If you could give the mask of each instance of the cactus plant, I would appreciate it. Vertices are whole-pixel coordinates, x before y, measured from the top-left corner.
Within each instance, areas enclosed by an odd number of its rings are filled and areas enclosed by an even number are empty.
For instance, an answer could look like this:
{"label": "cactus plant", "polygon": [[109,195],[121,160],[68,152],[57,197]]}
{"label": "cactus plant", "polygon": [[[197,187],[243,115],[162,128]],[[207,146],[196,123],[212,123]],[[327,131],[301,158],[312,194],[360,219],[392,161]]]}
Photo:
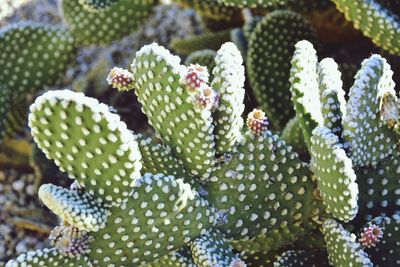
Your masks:
{"label": "cactus plant", "polygon": [[355,27],[363,32],[363,34],[372,39],[373,42],[393,54],[400,55],[400,46],[399,42],[400,36],[399,17],[400,11],[398,3],[396,1],[376,0],[369,1],[361,0],[352,1],[348,0],[333,0],[339,10],[345,14],[346,19],[352,21]]}
{"label": "cactus plant", "polygon": [[[75,181],[70,190],[47,183],[39,189],[39,199],[63,220],[52,232],[53,248],[25,254],[9,262],[6,266],[55,266],[62,263],[77,266],[121,266],[145,264],[152,266],[246,266],[244,260],[254,258],[271,262],[271,255],[282,255],[275,265],[297,261],[303,250],[298,248],[309,234],[317,233],[322,225],[329,262],[338,266],[387,262],[388,254],[371,257],[365,253],[362,243],[369,237],[377,247],[398,240],[396,212],[399,206],[397,173],[398,153],[393,147],[397,122],[396,103],[390,68],[384,59],[376,55],[364,61],[346,103],[337,65],[331,58],[318,61],[315,50],[308,41],[300,41],[295,48],[290,75],[292,98],[303,135],[312,157],[311,164],[303,163],[289,145],[269,131],[270,123],[264,112],[256,109],[249,114],[245,124],[242,117],[244,73],[240,51],[231,43],[224,44],[217,52],[211,83],[206,67],[198,65],[181,66],[180,59],[156,44],[147,45],[137,52],[130,69],[123,72],[112,72],[114,87],[127,89],[118,77],[130,73],[133,88],[161,143],[130,131],[108,107],[89,97],[66,90],[48,92],[36,99],[30,110],[29,123],[34,140],[49,158]],[[367,227],[360,242],[345,228],[359,229],[370,220],[383,230],[374,241]],[[314,249],[309,259],[301,259],[312,263],[316,260],[327,266],[325,249],[312,240],[302,245]],[[383,132],[377,136],[375,129],[367,130],[364,135],[354,134],[354,130],[369,124]],[[388,252],[392,262],[398,261],[397,247]],[[372,218],[380,215],[389,217],[384,221]],[[239,251],[243,259],[239,259],[233,251]],[[368,140],[369,146],[362,146],[363,140]],[[379,204],[379,210],[369,208]],[[311,98],[316,104],[310,107]]]}

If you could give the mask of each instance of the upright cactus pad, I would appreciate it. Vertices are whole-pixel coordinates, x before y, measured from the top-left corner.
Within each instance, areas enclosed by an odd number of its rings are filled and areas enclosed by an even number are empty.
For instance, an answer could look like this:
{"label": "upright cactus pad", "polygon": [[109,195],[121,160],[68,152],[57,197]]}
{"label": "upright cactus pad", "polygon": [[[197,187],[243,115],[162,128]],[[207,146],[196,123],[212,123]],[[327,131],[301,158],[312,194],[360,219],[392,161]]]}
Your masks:
{"label": "upright cactus pad", "polygon": [[290,11],[275,11],[267,15],[258,23],[249,38],[247,59],[247,63],[250,82],[259,105],[265,110],[275,129],[282,129],[285,125],[294,115],[294,111],[291,106],[289,89],[290,62],[297,42],[304,39],[311,40],[315,40],[315,34],[308,22],[300,15]]}
{"label": "upright cactus pad", "polygon": [[[208,85],[207,80],[198,80],[197,75],[202,75],[201,72],[208,71],[203,67],[195,67],[191,69],[180,64],[180,59],[172,54],[166,49],[155,44],[152,44],[141,49],[137,54],[132,66],[137,96],[143,107],[144,113],[148,116],[150,124],[154,127],[164,143],[172,148],[174,155],[183,162],[188,173],[202,179],[207,178],[215,163],[216,153],[213,129],[212,107],[217,100],[212,96],[213,90]],[[194,83],[189,79],[194,79],[200,83]]]}
{"label": "upright cactus pad", "polygon": [[397,1],[379,0],[333,0],[339,10],[344,13],[347,19],[353,22],[355,28],[360,29],[363,33],[365,35],[372,39],[374,43],[382,47],[391,53],[400,55],[400,21],[399,14],[400,14]]}
{"label": "upright cactus pad", "polygon": [[216,151],[219,155],[226,153],[231,152],[241,137],[241,131],[243,124],[242,114],[244,110],[244,106],[243,102],[245,93],[244,87],[245,75],[242,58],[240,52],[233,43],[225,43],[218,51],[215,60],[216,67],[213,70],[214,78],[211,85],[216,91],[220,95],[219,100],[219,104],[214,114]]}
{"label": "upright cactus pad", "polygon": [[385,98],[390,97],[397,101],[396,93],[394,90],[394,83],[392,79],[392,72],[386,60],[377,55],[373,55],[368,59],[364,60],[361,68],[357,74],[355,82],[349,93],[349,100],[346,106],[346,115],[343,120],[344,128],[343,136],[350,146],[350,156],[354,164],[361,166],[375,165],[382,160],[393,154],[396,149],[395,134],[389,127],[388,122],[382,111]]}
{"label": "upright cactus pad", "polygon": [[323,116],[321,110],[320,93],[317,72],[318,60],[316,54],[316,52],[311,43],[307,41],[301,41],[296,44],[295,52],[292,61],[292,65],[290,77],[291,86],[292,100],[296,114],[299,119],[301,127],[303,131],[304,138],[306,143],[309,148],[311,147],[311,141],[310,139],[314,128],[319,125],[323,125]]}
{"label": "upright cactus pad", "polygon": [[[150,11],[151,7],[155,4],[155,0],[144,0],[138,1],[124,0],[94,1],[96,0],[62,0],[62,7],[63,13],[66,21],[72,34],[76,39],[79,44],[87,45],[94,44],[108,44],[115,40],[119,39],[135,30],[146,18]],[[110,3],[113,2],[108,8],[104,8],[97,12],[95,12],[91,9],[88,10],[88,3]]]}

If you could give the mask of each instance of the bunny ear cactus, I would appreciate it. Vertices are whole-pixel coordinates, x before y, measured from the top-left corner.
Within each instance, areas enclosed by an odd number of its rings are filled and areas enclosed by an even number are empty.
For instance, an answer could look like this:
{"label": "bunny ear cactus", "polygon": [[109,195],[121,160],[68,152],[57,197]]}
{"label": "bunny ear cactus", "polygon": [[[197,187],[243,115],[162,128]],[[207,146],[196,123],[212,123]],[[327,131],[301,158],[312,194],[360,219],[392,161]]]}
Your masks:
{"label": "bunny ear cactus", "polygon": [[[135,30],[147,17],[151,9],[155,4],[155,0],[132,1],[130,0],[110,0],[106,1],[98,0],[62,0],[62,9],[64,17],[72,34],[78,43],[83,45],[100,44],[108,44],[117,39],[119,39]],[[108,6],[105,8],[98,8],[102,6]],[[93,7],[97,11],[93,13]]]}
{"label": "bunny ear cactus", "polygon": [[355,27],[363,32],[363,34],[372,39],[373,42],[384,49],[393,54],[400,55],[400,20],[399,16],[400,12],[398,1],[388,1],[372,0],[368,1],[364,0],[333,0],[339,10],[345,14],[346,19],[352,21]]}
{"label": "bunny ear cactus", "polygon": [[74,39],[69,32],[61,28],[40,24],[27,22],[23,23],[14,24],[1,30],[0,35],[0,64],[2,67],[0,71],[0,100],[1,104],[0,115],[0,139],[4,136],[7,131],[11,132],[14,126],[18,126],[15,115],[26,112],[26,110],[20,111],[21,107],[26,107],[25,98],[28,93],[35,93],[42,89],[46,86],[54,84],[66,68],[75,53]]}
{"label": "bunny ear cactus", "polygon": [[[181,247],[194,238],[205,233],[205,229],[215,224],[216,216],[214,209],[181,179],[161,174],[146,174],[140,177],[141,161],[137,139],[120,120],[118,116],[110,112],[107,106],[81,94],[65,90],[63,91],[51,91],[39,97],[31,107],[29,122],[35,140],[48,157],[54,160],[57,165],[76,181],[70,190],[48,184],[42,186],[39,191],[39,197],[48,207],[62,219],[63,224],[53,230],[51,237],[58,254],[53,257],[44,257],[44,251],[34,252],[42,257],[38,266],[56,266],[57,262],[74,262],[83,257],[87,258],[88,266],[125,266],[150,262]],[[8,263],[8,266],[22,266],[30,261],[28,254]],[[55,256],[61,261],[54,261]]]}
{"label": "bunny ear cactus", "polygon": [[278,259],[274,262],[273,267],[288,267],[307,266],[311,266],[328,267],[329,265],[327,261],[327,255],[325,250],[317,251],[295,250],[289,250],[280,255]]}

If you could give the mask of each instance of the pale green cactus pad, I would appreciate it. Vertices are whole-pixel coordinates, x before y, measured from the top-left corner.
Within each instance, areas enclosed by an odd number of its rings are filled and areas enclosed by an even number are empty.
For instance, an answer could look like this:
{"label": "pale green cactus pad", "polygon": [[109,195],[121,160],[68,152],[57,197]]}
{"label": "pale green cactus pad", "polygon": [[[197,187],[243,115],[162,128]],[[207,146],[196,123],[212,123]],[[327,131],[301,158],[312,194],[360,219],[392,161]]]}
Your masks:
{"label": "pale green cactus pad", "polygon": [[213,70],[213,74],[214,78],[211,83],[211,87],[219,94],[219,104],[213,115],[214,115],[216,152],[220,155],[231,152],[237,144],[238,141],[241,137],[241,131],[243,124],[242,114],[244,110],[244,104],[243,104],[245,92],[244,88],[245,76],[245,72],[243,64],[243,60],[240,52],[233,43],[225,43],[218,51],[215,60],[216,66]]}
{"label": "pale green cactus pad", "polygon": [[137,143],[133,135],[117,115],[110,112],[108,106],[101,104],[95,99],[87,97],[80,93],[75,93],[68,90],[49,91],[37,99],[30,109],[29,124],[34,139],[43,152],[59,166],[62,171],[67,172],[70,177],[76,179],[82,187],[98,201],[107,205],[119,205],[132,194],[132,187],[140,176],[140,155]]}
{"label": "pale green cactus pad", "polygon": [[297,267],[301,266],[318,267],[329,267],[329,265],[326,251],[317,251],[295,250],[289,250],[280,255],[278,259],[274,262],[273,267]]}
{"label": "pale green cactus pad", "polygon": [[344,13],[347,19],[353,22],[355,28],[360,29],[363,33],[363,34],[372,39],[374,43],[393,54],[400,55],[400,24],[399,11],[397,1],[383,0],[333,0],[339,10]]}
{"label": "pale green cactus pad", "polygon": [[254,29],[249,37],[247,60],[247,65],[250,82],[257,101],[260,106],[267,114],[272,123],[273,127],[277,129],[282,129],[285,125],[295,114],[290,99],[291,95],[289,90],[290,86],[289,78],[291,65],[290,61],[293,55],[296,43],[304,39],[312,41],[316,39],[315,34],[311,26],[302,16],[293,12],[279,10],[268,14],[260,21]]}
{"label": "pale green cactus pad", "polygon": [[354,165],[361,166],[375,165],[380,161],[393,154],[396,149],[396,137],[394,132],[389,129],[387,118],[394,114],[389,114],[381,113],[382,107],[385,98],[390,97],[397,101],[396,93],[394,90],[394,83],[392,79],[392,72],[386,60],[378,55],[372,55],[370,58],[363,61],[362,66],[356,76],[356,80],[349,93],[349,100],[346,106],[346,114],[343,121],[343,125],[344,129],[343,134],[345,141],[349,142],[350,148],[350,157]]}
{"label": "pale green cactus pad", "polygon": [[307,41],[299,41],[295,47],[295,52],[292,61],[292,65],[290,77],[291,86],[290,90],[292,94],[292,100],[296,114],[299,119],[305,141],[308,147],[311,148],[311,136],[314,128],[319,125],[323,125],[322,107],[320,101],[320,95],[317,72],[318,60],[316,54],[316,52],[311,43]]}
{"label": "pale green cactus pad", "polygon": [[[62,8],[65,19],[73,36],[79,44],[87,45],[94,44],[108,44],[115,40],[120,39],[126,35],[133,32],[147,17],[152,7],[155,3],[155,0],[143,0],[139,1],[125,0],[114,0],[112,5],[97,12],[87,9],[87,4],[82,6],[81,2],[88,2],[88,0],[62,0]],[[92,3],[97,1],[91,0]],[[103,2],[111,2],[109,1],[100,1]]]}
{"label": "pale green cactus pad", "polygon": [[318,127],[313,130],[311,153],[313,159],[314,171],[318,180],[318,187],[328,210],[338,219],[347,222],[351,220],[356,216],[358,209],[358,186],[356,182],[356,177],[351,160],[346,155],[343,145],[339,142],[339,138],[327,128],[323,127]]}
{"label": "pale green cactus pad", "polygon": [[[132,71],[135,82],[135,92],[144,112],[149,117],[149,122],[155,129],[165,144],[171,146],[174,156],[183,162],[188,173],[201,179],[207,179],[215,163],[216,155],[214,136],[214,128],[211,108],[215,105],[212,89],[207,86],[207,81],[195,78],[195,82],[199,81],[198,87],[192,87],[193,80],[188,68],[180,64],[180,59],[155,43],[144,47],[137,53],[132,65]],[[197,75],[198,68],[194,66],[193,75]],[[200,72],[205,72],[206,68],[200,68]],[[208,79],[206,72],[204,79]]]}
{"label": "pale green cactus pad", "polygon": [[346,267],[350,266],[359,267],[372,267],[373,265],[366,252],[362,248],[360,244],[356,240],[356,236],[345,230],[341,224],[332,219],[324,221],[323,230],[327,247],[329,261],[333,266],[340,267]]}
{"label": "pale green cactus pad", "polygon": [[194,260],[198,267],[205,267],[236,266],[240,267],[239,263],[241,262],[244,264],[241,266],[245,266],[244,262],[240,260],[240,258],[233,253],[233,249],[225,239],[223,233],[217,230],[210,230],[205,234],[201,236],[190,242],[190,246],[192,251],[192,256]]}

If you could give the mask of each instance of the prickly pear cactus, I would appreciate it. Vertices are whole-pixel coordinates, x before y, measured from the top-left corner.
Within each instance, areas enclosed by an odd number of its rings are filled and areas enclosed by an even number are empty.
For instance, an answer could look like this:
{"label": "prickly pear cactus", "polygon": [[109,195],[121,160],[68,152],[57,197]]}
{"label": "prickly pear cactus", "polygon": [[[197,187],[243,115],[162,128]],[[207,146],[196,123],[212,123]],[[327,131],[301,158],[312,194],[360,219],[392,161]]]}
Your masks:
{"label": "prickly pear cactus", "polygon": [[[61,219],[61,224],[52,231],[49,238],[54,248],[28,253],[8,262],[6,266],[58,266],[62,264],[73,266],[228,266],[290,266],[299,263],[324,266],[368,266],[398,263],[398,223],[399,197],[397,136],[398,122],[398,100],[393,89],[390,67],[382,57],[374,55],[364,61],[346,102],[337,64],[331,59],[318,60],[311,42],[301,41],[296,44],[289,78],[297,121],[311,156],[310,164],[302,161],[292,147],[270,131],[270,121],[262,110],[254,109],[243,121],[244,75],[241,54],[233,43],[226,43],[216,53],[212,81],[206,67],[196,64],[182,65],[179,58],[155,43],[143,47],[136,55],[129,70],[113,69],[109,77],[110,84],[121,90],[134,91],[142,105],[142,110],[155,130],[158,140],[131,132],[112,109],[92,98],[66,90],[48,92],[39,97],[30,108],[29,123],[34,140],[45,154],[74,181],[69,189],[50,184],[42,185],[39,190],[40,200]],[[359,127],[365,129],[362,135],[356,131]],[[323,236],[326,244],[320,244]]]}

